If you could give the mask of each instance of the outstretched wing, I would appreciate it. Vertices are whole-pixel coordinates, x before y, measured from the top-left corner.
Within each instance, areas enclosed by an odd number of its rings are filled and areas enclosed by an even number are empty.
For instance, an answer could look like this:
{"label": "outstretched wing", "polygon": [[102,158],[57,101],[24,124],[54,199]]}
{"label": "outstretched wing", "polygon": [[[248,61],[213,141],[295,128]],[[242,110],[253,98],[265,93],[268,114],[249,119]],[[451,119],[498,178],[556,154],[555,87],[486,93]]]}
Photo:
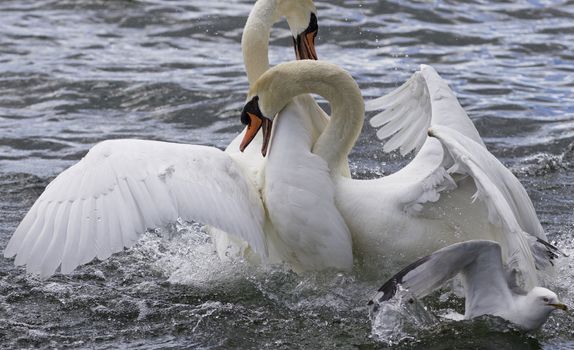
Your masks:
{"label": "outstretched wing", "polygon": [[367,111],[383,111],[370,119],[370,124],[377,129],[377,137],[382,140],[388,139],[382,148],[386,152],[390,152],[396,149],[400,149],[401,154],[405,155],[415,149],[418,151],[426,140],[428,128],[435,125],[447,126],[459,132],[484,146],[478,132],[448,85],[431,66],[421,65],[420,70],[414,73],[410,79],[397,89],[382,97],[367,102],[365,106]]}
{"label": "outstretched wing", "polygon": [[[379,303],[391,299],[396,293],[400,284],[416,297],[422,298],[430,293],[461,272],[464,278],[465,295],[468,303],[499,303],[504,306],[512,297],[507,280],[507,275],[501,260],[501,248],[497,242],[482,240],[474,240],[454,244],[439,250],[418,260],[406,267],[383,284],[376,295],[369,303]],[[480,305],[484,308],[489,305]],[[495,310],[497,305],[493,305]]]}
{"label": "outstretched wing", "polygon": [[541,240],[546,240],[546,236],[537,218],[536,213],[528,195],[516,177],[482,146],[458,132],[447,127],[436,126],[430,129],[428,134],[439,139],[454,161],[454,165],[448,172],[470,175],[473,179],[477,188],[474,198],[484,203],[488,209],[489,221],[502,227],[505,236],[499,241],[504,242],[510,256],[515,259],[514,264],[525,274],[527,287],[533,287],[535,283],[535,274],[533,251],[529,234]]}
{"label": "outstretched wing", "polygon": [[210,147],[138,140],[109,140],[94,146],[82,160],[63,172],[51,182],[29,211],[12,237],[4,253],[6,257],[16,256],[15,265],[27,265],[28,272],[50,277],[61,264],[61,273],[68,273],[80,265],[88,262],[95,258],[106,259],[112,254],[133,245],[145,230],[173,221],[179,217],[212,225],[242,238],[265,258],[267,253],[263,232],[264,210],[258,193],[250,181],[228,155],[218,149]]}

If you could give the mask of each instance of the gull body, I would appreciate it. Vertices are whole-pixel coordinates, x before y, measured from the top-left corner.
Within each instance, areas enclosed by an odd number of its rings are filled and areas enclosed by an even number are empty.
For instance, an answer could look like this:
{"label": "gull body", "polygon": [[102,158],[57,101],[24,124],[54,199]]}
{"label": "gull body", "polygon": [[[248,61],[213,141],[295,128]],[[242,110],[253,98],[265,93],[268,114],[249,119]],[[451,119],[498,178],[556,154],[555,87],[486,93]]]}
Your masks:
{"label": "gull body", "polygon": [[376,295],[369,303],[372,312],[376,313],[381,309],[379,304],[392,301],[400,285],[410,297],[422,298],[441,286],[450,279],[460,274],[462,278],[465,301],[465,319],[470,319],[484,315],[499,316],[517,325],[527,331],[532,331],[542,326],[549,316],[551,312],[557,309],[567,310],[566,306],[560,302],[556,294],[550,290],[542,287],[536,286],[529,290],[523,290],[516,286],[513,271],[506,269],[502,261],[502,253],[500,245],[496,242],[483,240],[474,240],[454,244],[439,250],[414,262],[392,277],[381,287]]}

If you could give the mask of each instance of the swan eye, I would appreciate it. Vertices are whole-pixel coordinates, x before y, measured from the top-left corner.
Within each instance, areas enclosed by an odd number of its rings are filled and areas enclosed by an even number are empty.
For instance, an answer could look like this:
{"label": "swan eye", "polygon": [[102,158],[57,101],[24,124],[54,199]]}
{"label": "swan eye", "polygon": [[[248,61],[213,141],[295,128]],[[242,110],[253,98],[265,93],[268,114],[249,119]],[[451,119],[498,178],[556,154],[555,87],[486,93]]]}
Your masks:
{"label": "swan eye", "polygon": [[548,301],[549,303],[549,300],[546,296],[545,298],[544,296],[543,301],[547,303]]}

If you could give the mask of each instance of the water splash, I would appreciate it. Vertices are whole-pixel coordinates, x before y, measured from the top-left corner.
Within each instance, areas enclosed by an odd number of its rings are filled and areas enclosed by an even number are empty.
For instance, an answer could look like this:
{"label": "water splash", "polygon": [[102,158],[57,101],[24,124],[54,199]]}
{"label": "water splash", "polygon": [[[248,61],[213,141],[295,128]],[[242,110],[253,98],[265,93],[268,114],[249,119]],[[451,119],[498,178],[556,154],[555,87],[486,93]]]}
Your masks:
{"label": "water splash", "polygon": [[437,325],[439,321],[427,308],[424,304],[399,285],[398,290],[394,297],[387,301],[382,302],[374,301],[369,311],[369,315],[372,325],[372,329],[371,333],[374,338],[388,346],[392,346],[408,340],[414,340],[420,331]]}

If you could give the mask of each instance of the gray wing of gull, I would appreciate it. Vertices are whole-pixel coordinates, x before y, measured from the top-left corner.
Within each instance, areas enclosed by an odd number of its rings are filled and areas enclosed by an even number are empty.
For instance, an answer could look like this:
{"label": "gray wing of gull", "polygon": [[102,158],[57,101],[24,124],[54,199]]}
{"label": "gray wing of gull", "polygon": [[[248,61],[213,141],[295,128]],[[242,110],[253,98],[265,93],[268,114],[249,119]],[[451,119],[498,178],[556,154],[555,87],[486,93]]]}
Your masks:
{"label": "gray wing of gull", "polygon": [[512,301],[512,295],[507,278],[511,276],[505,269],[502,263],[500,245],[494,241],[480,240],[474,240],[454,244],[439,250],[414,262],[389,279],[379,290],[371,302],[383,302],[392,298],[396,294],[399,284],[415,297],[421,298],[427,295],[458,274],[462,274],[466,301],[466,316],[471,317],[483,314],[493,314],[497,310],[507,307]]}

